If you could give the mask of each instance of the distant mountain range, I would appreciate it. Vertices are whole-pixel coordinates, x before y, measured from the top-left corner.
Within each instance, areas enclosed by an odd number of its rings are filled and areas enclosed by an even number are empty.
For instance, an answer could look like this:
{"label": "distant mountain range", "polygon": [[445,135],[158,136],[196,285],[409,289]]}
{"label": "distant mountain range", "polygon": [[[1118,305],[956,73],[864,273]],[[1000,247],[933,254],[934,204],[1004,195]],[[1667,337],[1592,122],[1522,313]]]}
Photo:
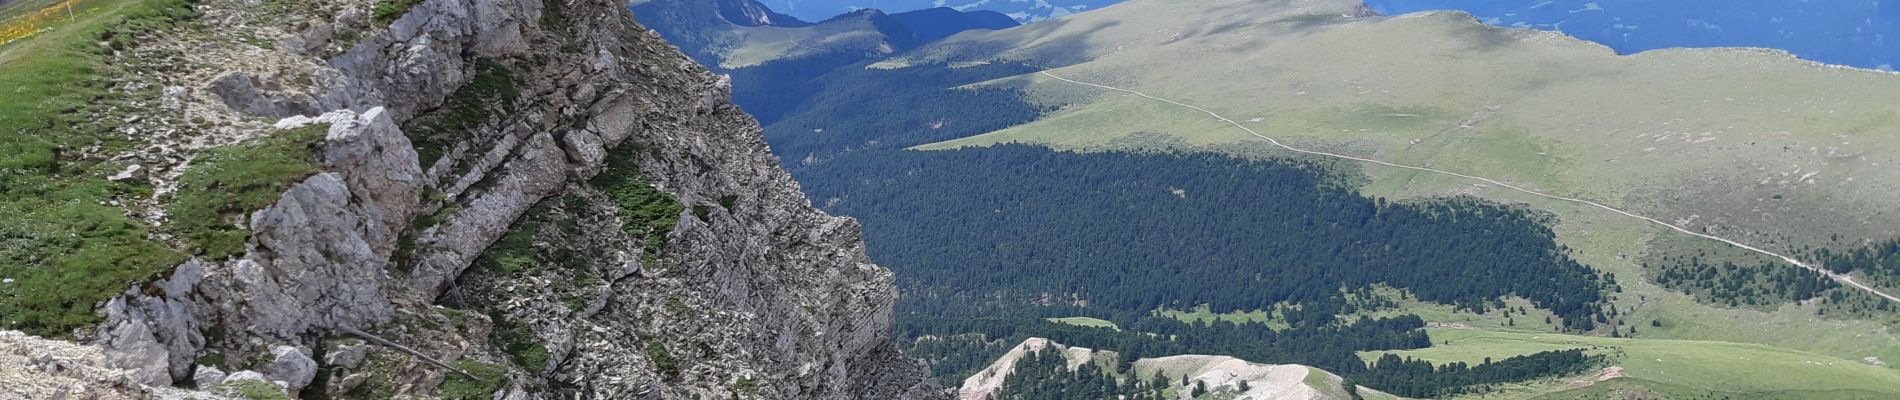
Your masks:
{"label": "distant mountain range", "polygon": [[[1367,5],[1384,16],[1432,10],[1464,10],[1489,24],[1557,31],[1606,45],[1624,54],[1671,47],[1759,47],[1787,50],[1804,59],[1859,67],[1892,70],[1900,61],[1900,1],[1860,0],[1813,1],[1759,0],[1700,0],[1678,1],[1608,0],[1366,0]],[[716,0],[722,3],[753,3],[785,14],[762,12],[814,21],[858,10],[874,8],[893,13],[930,8],[946,8],[963,11],[995,11],[1021,22],[1032,22],[1110,6],[1123,0]]]}
{"label": "distant mountain range", "polygon": [[1419,11],[1445,9],[1466,11],[1489,24],[1558,31],[1612,47],[1622,54],[1671,47],[1761,47],[1787,50],[1804,59],[1844,65],[1891,70],[1900,62],[1900,1],[1858,0],[1817,1],[1739,0],[1646,1],[1640,0],[1367,0],[1368,5],[1382,14],[1394,15]]}
{"label": "distant mountain range", "polygon": [[893,14],[891,16],[915,34],[917,39],[926,42],[944,38],[966,30],[977,29],[1005,29],[1020,25],[1017,21],[1004,14],[987,10],[965,11],[939,7]]}
{"label": "distant mountain range", "polygon": [[816,23],[779,13],[755,0],[647,0],[634,2],[631,7],[640,22],[658,31],[670,41],[701,63],[719,69],[737,69],[773,61],[819,57],[872,58],[887,56],[965,31],[976,29],[1004,29],[1020,25],[1008,16],[992,11],[960,11],[948,8],[932,8],[889,14],[877,9],[862,9],[832,16]]}
{"label": "distant mountain range", "polygon": [[941,7],[964,11],[986,10],[1000,12],[1018,21],[1029,22],[1051,18],[1099,8],[1117,3],[1121,0],[1010,0],[1006,1],[986,0],[760,0],[768,7],[806,20],[817,20],[852,11],[875,8],[889,12],[898,12]]}

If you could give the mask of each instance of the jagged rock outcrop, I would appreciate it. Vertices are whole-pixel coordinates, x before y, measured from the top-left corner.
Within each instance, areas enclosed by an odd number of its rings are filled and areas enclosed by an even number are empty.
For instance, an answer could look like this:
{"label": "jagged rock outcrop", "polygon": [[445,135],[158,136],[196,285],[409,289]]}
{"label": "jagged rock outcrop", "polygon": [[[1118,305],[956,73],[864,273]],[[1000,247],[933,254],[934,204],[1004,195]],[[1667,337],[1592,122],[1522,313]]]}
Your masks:
{"label": "jagged rock outcrop", "polygon": [[121,366],[144,372],[141,379],[152,386],[190,380],[194,363],[208,344],[204,332],[219,331],[229,342],[222,345],[238,353],[262,353],[269,344],[298,343],[315,331],[343,326],[368,326],[387,319],[393,310],[385,273],[399,231],[415,211],[423,182],[409,142],[381,108],[359,114],[342,110],[313,119],[295,118],[279,125],[286,128],[317,122],[331,124],[320,156],[325,170],[286,190],[277,204],[251,214],[248,226],[253,234],[245,257],[223,262],[193,260],[176,268],[169,278],[155,282],[156,294],[134,287],[104,308],[109,320],[101,326],[101,343]]}
{"label": "jagged rock outcrop", "polygon": [[[891,273],[867,260],[855,221],[816,211],[766,148],[756,123],[730,103],[730,81],[710,74],[632,19],[622,3],[603,0],[424,0],[392,13],[387,4],[358,0],[313,1],[294,7],[233,0],[198,4],[205,29],[253,30],[280,43],[272,49],[206,44],[202,62],[166,91],[167,109],[186,110],[229,124],[197,143],[229,142],[323,124],[328,132],[310,156],[317,171],[290,186],[275,203],[243,215],[249,234],[243,254],[225,259],[196,258],[106,304],[93,340],[128,382],[147,385],[258,380],[344,399],[431,394],[444,390],[502,393],[508,398],[939,398],[947,394],[933,385],[924,366],[900,354],[890,341],[893,291]],[[187,164],[163,166],[173,180]]]}

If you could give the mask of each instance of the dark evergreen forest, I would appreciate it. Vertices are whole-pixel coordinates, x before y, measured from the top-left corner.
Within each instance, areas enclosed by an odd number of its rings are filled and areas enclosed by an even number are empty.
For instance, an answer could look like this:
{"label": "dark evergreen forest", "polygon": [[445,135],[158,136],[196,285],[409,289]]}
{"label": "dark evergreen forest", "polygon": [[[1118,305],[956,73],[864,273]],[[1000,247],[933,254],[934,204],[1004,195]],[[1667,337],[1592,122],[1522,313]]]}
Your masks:
{"label": "dark evergreen forest", "polygon": [[[1118,374],[1135,358],[1186,354],[1223,354],[1258,362],[1308,364],[1356,379],[1404,384],[1413,395],[1469,390],[1484,379],[1416,376],[1415,364],[1387,363],[1389,371],[1361,362],[1356,351],[1429,347],[1419,318],[1339,319],[1340,315],[1391,305],[1364,296],[1374,284],[1404,289],[1417,298],[1479,311],[1497,307],[1502,296],[1521,296],[1557,313],[1570,330],[1593,330],[1615,284],[1569,258],[1538,214],[1468,199],[1397,204],[1365,197],[1322,165],[1286,160],[1250,160],[1207,154],[1072,153],[1025,145],[933,152],[901,150],[911,146],[983,133],[1032,120],[1048,110],[1026,102],[1011,88],[959,89],[953,87],[1037,70],[1033,66],[1001,64],[956,68],[937,64],[880,70],[839,57],[779,61],[734,71],[736,101],[767,124],[767,140],[819,206],[862,220],[871,257],[898,273],[900,338],[909,354],[926,359],[938,376],[953,385],[1027,337],[1042,337],[1072,345],[1124,352]],[[1218,312],[1278,308],[1290,327],[1274,330],[1260,323],[1187,323],[1153,314],[1159,308],[1185,309],[1203,304]],[[1154,393],[1139,383],[1090,378],[1099,374],[1049,370],[1048,376],[1019,378],[1012,398],[1038,398],[1028,380],[1061,379],[1080,393]],[[1126,332],[1044,322],[1055,316],[1090,316],[1116,321]],[[1568,371],[1555,364],[1547,373]]]}
{"label": "dark evergreen forest", "polygon": [[[1363,197],[1313,164],[1285,161],[1256,161],[1206,154],[1072,153],[1025,145],[1002,145],[989,148],[926,152],[894,151],[858,154],[813,167],[841,173],[808,172],[804,183],[815,200],[832,211],[861,219],[872,258],[898,272],[907,303],[929,313],[955,313],[974,304],[1019,307],[1056,303],[1135,312],[1208,306],[1216,313],[1270,308],[1279,303],[1311,304],[1324,314],[1336,312],[1346,290],[1383,285],[1407,290],[1422,300],[1485,311],[1503,296],[1521,296],[1560,316],[1568,329],[1591,330],[1605,303],[1609,280],[1570,259],[1539,216],[1516,209],[1469,199],[1398,203]],[[993,315],[998,311],[975,307],[980,314]],[[851,176],[850,180],[826,180],[826,176]]]}
{"label": "dark evergreen forest", "polygon": [[[1072,153],[1025,145],[1000,146],[950,151],[867,150],[805,166],[800,171],[814,201],[835,212],[861,218],[872,258],[898,272],[900,336],[947,381],[967,376],[1022,339],[1038,336],[1071,345],[1124,352],[1125,360],[1181,354],[1222,354],[1265,363],[1295,363],[1319,367],[1364,382],[1403,383],[1400,394],[1424,396],[1472,390],[1506,375],[1484,366],[1421,375],[1415,364],[1366,365],[1355,352],[1429,347],[1419,317],[1341,319],[1337,316],[1391,306],[1367,295],[1375,285],[1402,289],[1419,299],[1480,311],[1498,307],[1501,296],[1520,296],[1559,315],[1568,330],[1593,330],[1609,310],[1605,295],[1617,290],[1611,280],[1571,260],[1538,214],[1470,199],[1399,203],[1363,197],[1320,165],[1285,160],[1251,160],[1207,154]],[[1273,329],[1261,323],[1189,323],[1155,314],[1156,309],[1186,309],[1204,305],[1217,312],[1278,308],[1288,328]],[[1041,318],[1079,315],[1112,320],[1126,332],[1049,323]],[[1557,362],[1547,354],[1533,361],[1550,365],[1536,373],[1567,374],[1587,360]]]}

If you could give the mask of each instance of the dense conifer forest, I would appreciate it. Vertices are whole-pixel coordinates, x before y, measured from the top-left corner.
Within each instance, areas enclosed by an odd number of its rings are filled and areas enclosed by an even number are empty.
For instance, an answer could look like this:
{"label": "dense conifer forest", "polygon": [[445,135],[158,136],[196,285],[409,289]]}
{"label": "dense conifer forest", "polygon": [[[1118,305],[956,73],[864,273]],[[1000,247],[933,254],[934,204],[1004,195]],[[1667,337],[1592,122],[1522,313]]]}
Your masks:
{"label": "dense conifer forest", "polygon": [[[1567,330],[1595,330],[1614,281],[1571,260],[1537,213],[1469,199],[1397,203],[1363,197],[1326,165],[1284,160],[1251,160],[1208,154],[1073,153],[1026,145],[930,152],[901,150],[911,146],[979,134],[1032,120],[1048,109],[1025,102],[1013,88],[945,89],[1035,70],[1026,65],[990,65],[961,68],[931,65],[879,70],[838,58],[785,60],[734,71],[736,101],[767,124],[767,140],[820,207],[861,219],[872,260],[898,271],[900,337],[910,354],[926,359],[939,377],[953,386],[1029,336],[1123,353],[1121,365],[1101,373],[1062,372],[1016,379],[1062,379],[1081,393],[1151,394],[1154,387],[1090,376],[1122,374],[1137,358],[1187,354],[1226,354],[1256,362],[1307,364],[1360,380],[1404,383],[1408,394],[1466,391],[1483,379],[1417,377],[1415,364],[1387,363],[1389,371],[1360,361],[1355,352],[1429,347],[1419,317],[1340,318],[1360,311],[1391,307],[1390,301],[1367,295],[1373,287],[1395,287],[1413,298],[1479,311],[1501,307],[1503,296],[1520,296],[1556,313]],[[1283,320],[1278,330],[1263,323],[1190,323],[1157,315],[1157,309],[1189,309],[1199,305],[1216,312],[1273,309]],[[1115,321],[1124,331],[1056,324],[1043,317],[1088,316]],[[1044,398],[1020,384],[1003,398]]]}
{"label": "dense conifer forest", "polygon": [[1459,362],[1436,366],[1427,361],[1402,358],[1391,353],[1371,362],[1367,369],[1370,373],[1356,375],[1357,383],[1402,396],[1420,398],[1440,397],[1470,393],[1481,393],[1488,389],[1487,385],[1585,373],[1601,364],[1605,356],[1587,354],[1585,349],[1548,351],[1491,362],[1490,360],[1474,366]]}
{"label": "dense conifer forest", "polygon": [[[872,258],[896,270],[909,303],[968,306],[979,302],[1008,308],[1058,304],[1137,312],[1207,306],[1215,313],[1264,309],[1283,303],[1311,305],[1314,319],[1342,311],[1344,291],[1382,285],[1406,290],[1420,299],[1478,311],[1494,308],[1502,296],[1521,296],[1563,318],[1566,328],[1591,331],[1611,281],[1569,258],[1539,215],[1466,198],[1400,204],[1363,197],[1316,165],[1289,161],[1261,161],[1203,154],[1071,153],[1024,145],[1001,145],[990,148],[927,152],[897,151],[858,154],[814,167],[853,174],[807,173],[806,187],[820,205],[863,221]],[[851,176],[850,180],[826,180],[825,176]]]}
{"label": "dense conifer forest", "polygon": [[[1415,364],[1367,365],[1356,352],[1430,347],[1418,317],[1342,319],[1338,316],[1391,306],[1369,295],[1373,286],[1401,289],[1414,298],[1479,311],[1498,308],[1504,295],[1522,297],[1559,315],[1568,330],[1594,330],[1608,311],[1605,295],[1617,290],[1611,280],[1571,260],[1536,213],[1468,199],[1397,203],[1363,197],[1320,165],[1280,160],[1250,160],[1207,154],[1072,153],[1025,145],[1001,145],[989,148],[925,152],[870,149],[806,166],[802,173],[815,202],[863,221],[872,258],[896,270],[905,295],[899,305],[900,337],[911,339],[911,353],[931,360],[934,371],[950,382],[969,375],[1024,338],[1041,336],[1064,344],[1123,352],[1121,371],[1134,359],[1183,354],[1222,354],[1257,362],[1312,365],[1365,382],[1404,382],[1403,395],[1432,395],[1468,390],[1504,375],[1487,366],[1420,375]],[[1158,315],[1155,310],[1200,307],[1216,312],[1276,309],[1286,327],[1277,329],[1260,322],[1191,323]],[[1055,324],[1042,317],[1086,315],[1115,322],[1123,331]],[[1576,372],[1546,355],[1537,355],[1550,375]]]}

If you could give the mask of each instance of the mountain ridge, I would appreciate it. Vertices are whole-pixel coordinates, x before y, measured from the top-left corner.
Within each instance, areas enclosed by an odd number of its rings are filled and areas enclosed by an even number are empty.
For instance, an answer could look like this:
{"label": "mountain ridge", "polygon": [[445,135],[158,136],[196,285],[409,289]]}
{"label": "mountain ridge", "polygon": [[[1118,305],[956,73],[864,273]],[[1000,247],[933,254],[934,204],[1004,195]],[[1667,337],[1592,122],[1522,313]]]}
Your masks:
{"label": "mountain ridge", "polygon": [[[731,14],[777,14],[752,0],[722,0],[714,4],[688,0],[648,0],[631,5],[637,17],[663,34],[674,44],[703,64],[725,70],[756,66],[773,61],[842,57],[879,58],[894,54],[967,30],[1002,29],[1017,26],[1015,22],[991,13],[970,13],[944,8],[935,8],[896,13],[866,8],[829,16],[815,23],[782,23],[756,23],[751,19],[735,20]],[[728,6],[738,1],[745,1],[743,6]]]}
{"label": "mountain ridge", "polygon": [[[757,123],[730,102],[730,82],[689,60],[614,1],[428,0],[395,7],[354,0],[299,2],[289,9],[238,0],[172,1],[155,16],[111,14],[139,8],[80,8],[91,28],[58,31],[0,48],[0,75],[17,83],[22,65],[70,53],[18,53],[73,44],[83,65],[103,65],[92,79],[152,89],[90,99],[103,105],[141,104],[117,109],[83,105],[79,110],[122,122],[109,132],[133,140],[83,156],[46,159],[82,185],[119,185],[95,202],[137,221],[116,224],[134,229],[151,220],[153,248],[177,253],[179,261],[112,289],[106,299],[84,299],[71,279],[88,275],[92,263],[49,263],[25,271],[3,264],[5,326],[59,336],[68,325],[83,346],[68,348],[14,333],[0,334],[9,366],[24,356],[33,368],[0,373],[10,383],[20,374],[48,385],[0,388],[0,397],[152,396],[179,384],[230,396],[358,398],[422,397],[523,399],[591,397],[942,398],[922,367],[891,344],[892,274],[866,258],[856,221],[816,210],[765,146]],[[82,325],[28,301],[64,302],[104,321]],[[41,123],[27,132],[57,138],[84,134],[65,124]],[[28,235],[8,258],[19,248],[64,250],[60,233],[50,240]],[[140,36],[98,53],[100,33]],[[17,204],[10,171],[6,207]]]}
{"label": "mountain ridge", "polygon": [[1710,3],[1659,4],[1615,1],[1585,2],[1474,1],[1470,2],[1444,2],[1409,0],[1371,0],[1378,9],[1401,13],[1437,8],[1453,8],[1471,11],[1487,24],[1560,31],[1608,45],[1625,54],[1672,47],[1725,47],[1740,46],[1780,48],[1831,64],[1849,64],[1868,69],[1891,69],[1893,44],[1880,38],[1893,35],[1898,27],[1889,18],[1900,15],[1900,7],[1880,2],[1835,2],[1824,6],[1779,2],[1730,2],[1717,7]]}

